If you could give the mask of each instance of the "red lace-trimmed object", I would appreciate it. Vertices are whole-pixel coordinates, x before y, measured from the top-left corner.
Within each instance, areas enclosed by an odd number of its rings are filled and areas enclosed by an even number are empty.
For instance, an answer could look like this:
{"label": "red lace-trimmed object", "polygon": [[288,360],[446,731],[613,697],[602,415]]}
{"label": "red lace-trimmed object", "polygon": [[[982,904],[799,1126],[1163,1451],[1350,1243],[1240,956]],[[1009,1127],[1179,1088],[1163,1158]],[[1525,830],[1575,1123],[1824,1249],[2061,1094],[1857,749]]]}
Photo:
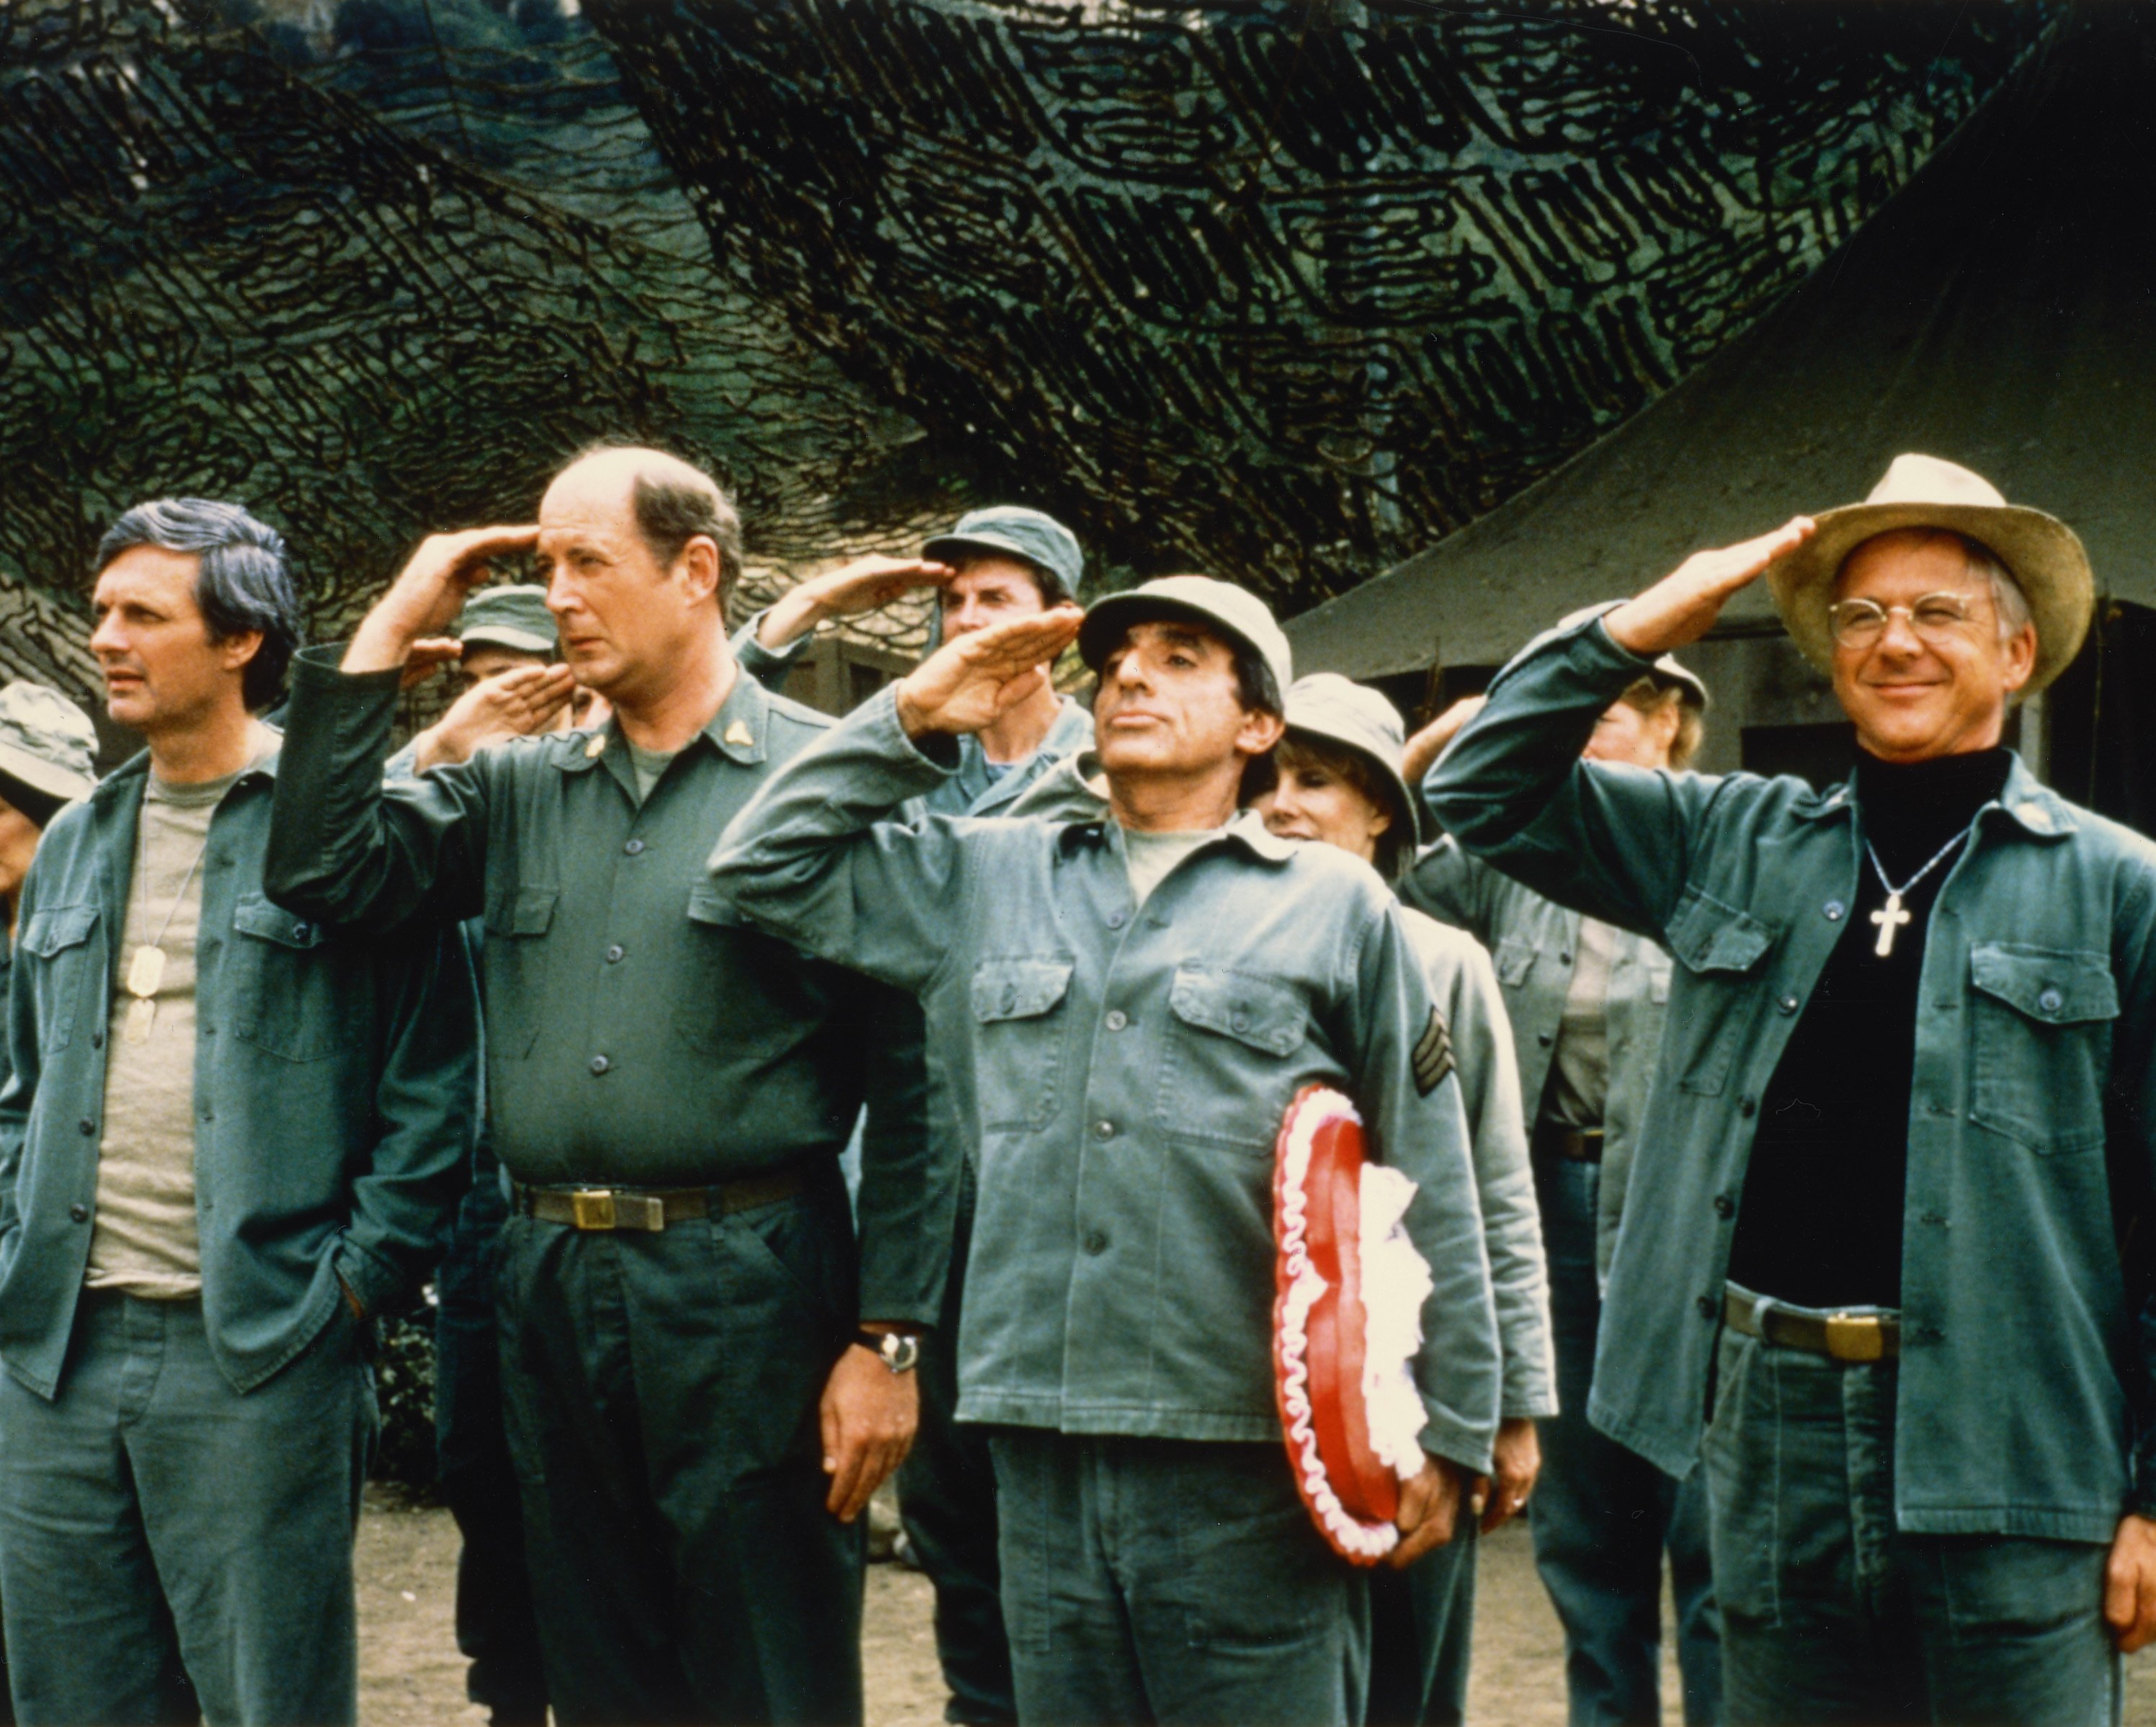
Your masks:
{"label": "red lace-trimmed object", "polygon": [[1397,1544],[1399,1487],[1424,1466],[1419,1437],[1425,1418],[1412,1366],[1421,1341],[1420,1310],[1433,1286],[1428,1266],[1401,1226],[1416,1185],[1399,1171],[1367,1159],[1363,1121],[1346,1096],[1314,1084],[1299,1093],[1286,1115],[1276,1147],[1275,1227],[1276,1247],[1274,1355],[1277,1398],[1297,1489],[1322,1534],[1340,1555],[1358,1565],[1373,1566]]}

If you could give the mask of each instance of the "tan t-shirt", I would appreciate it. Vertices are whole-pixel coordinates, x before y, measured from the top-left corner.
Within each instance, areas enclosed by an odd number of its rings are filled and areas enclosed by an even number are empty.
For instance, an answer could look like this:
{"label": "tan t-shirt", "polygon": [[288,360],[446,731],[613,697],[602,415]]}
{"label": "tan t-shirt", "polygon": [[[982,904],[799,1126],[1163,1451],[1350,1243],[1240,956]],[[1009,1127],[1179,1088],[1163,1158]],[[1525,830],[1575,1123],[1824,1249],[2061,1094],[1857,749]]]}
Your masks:
{"label": "tan t-shirt", "polygon": [[[145,789],[124,936],[115,961],[95,1213],[86,1274],[87,1287],[118,1289],[149,1299],[181,1299],[200,1293],[200,1267],[195,1196],[193,1078],[196,1049],[196,956],[208,833],[216,807],[240,776],[198,784],[172,785],[151,774]],[[147,943],[162,948],[165,959],[147,1038],[138,1042],[126,1035],[135,998],[125,986],[136,951]],[[258,726],[254,761],[275,748],[275,735]]]}
{"label": "tan t-shirt", "polygon": [[1617,933],[1611,925],[1584,916],[1579,925],[1574,966],[1553,1055],[1540,1114],[1540,1120],[1573,1128],[1599,1128],[1603,1125],[1609,1088],[1608,993]]}

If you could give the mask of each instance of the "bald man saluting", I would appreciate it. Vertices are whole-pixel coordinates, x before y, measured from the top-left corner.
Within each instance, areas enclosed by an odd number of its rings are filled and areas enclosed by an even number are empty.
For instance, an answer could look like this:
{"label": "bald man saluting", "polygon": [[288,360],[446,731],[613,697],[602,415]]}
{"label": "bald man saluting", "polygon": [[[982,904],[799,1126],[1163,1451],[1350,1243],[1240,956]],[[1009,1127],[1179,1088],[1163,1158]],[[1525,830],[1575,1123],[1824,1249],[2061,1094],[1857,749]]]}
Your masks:
{"label": "bald man saluting", "polygon": [[[427,540],[343,652],[310,656],[298,669],[266,879],[272,897],[320,919],[388,928],[417,917],[485,918],[485,1037],[493,1141],[515,1184],[499,1282],[508,1435],[521,1478],[548,1689],[559,1723],[859,1721],[861,1509],[907,1448],[917,1417],[911,1336],[937,1312],[952,1189],[927,1163],[916,1022],[885,989],[750,930],[716,897],[702,869],[719,832],[773,772],[831,722],[739,675],[725,634],[723,592],[742,567],[740,523],[721,488],[696,468],[654,449],[602,448],[571,463],[547,489],[536,524]],[[605,726],[506,741],[408,783],[382,783],[400,674],[415,643],[440,635],[491,558],[535,550],[567,663],[549,674],[563,700],[572,676],[613,704]],[[873,1097],[855,1238],[837,1160],[864,1096]]]}

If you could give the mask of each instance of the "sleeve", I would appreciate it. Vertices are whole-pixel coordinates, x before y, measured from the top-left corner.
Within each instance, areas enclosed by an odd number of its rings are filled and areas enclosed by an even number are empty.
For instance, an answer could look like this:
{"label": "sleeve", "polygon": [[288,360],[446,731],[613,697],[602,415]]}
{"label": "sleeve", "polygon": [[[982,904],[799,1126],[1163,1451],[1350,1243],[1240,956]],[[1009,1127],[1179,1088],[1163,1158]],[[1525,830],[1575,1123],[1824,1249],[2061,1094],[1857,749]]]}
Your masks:
{"label": "sleeve", "polygon": [[731,638],[730,645],[734,657],[742,669],[767,689],[783,694],[784,684],[815,637],[813,630],[805,633],[783,648],[774,650],[764,647],[757,637],[768,607],[752,616]]}
{"label": "sleeve", "polygon": [[888,686],[774,774],[722,833],[709,864],[718,889],[746,918],[803,951],[917,993],[936,976],[949,948],[968,889],[967,822],[932,815],[909,823],[881,819],[949,777],[950,771],[908,738],[897,720],[895,694]]}
{"label": "sleeve", "polygon": [[1511,1030],[1493,966],[1478,944],[1451,969],[1449,990],[1433,988],[1448,1016],[1469,1125],[1503,1363],[1502,1416],[1507,1419],[1550,1417],[1558,1413],[1546,1263]]}
{"label": "sleeve", "polygon": [[1449,835],[1419,853],[1400,881],[1399,890],[1403,902],[1444,924],[1466,931],[1486,948],[1495,944],[1491,895],[1486,891],[1491,871],[1462,848],[1457,839]]}
{"label": "sleeve", "polygon": [[1659,934],[1678,903],[1695,841],[1726,782],[1711,776],[1582,761],[1580,755],[1600,714],[1652,664],[1614,643],[1597,615],[1540,637],[1498,674],[1484,706],[1429,771],[1423,792],[1435,818],[1469,851],[1557,903],[1645,935]]}
{"label": "sleeve", "polygon": [[422,913],[447,920],[479,916],[483,908],[488,751],[467,762],[386,785],[385,762],[401,680],[396,671],[345,674],[332,663],[333,648],[305,649],[296,658],[265,864],[265,890],[273,900],[293,912],[328,923],[380,930],[394,928]]}
{"label": "sleeve", "polygon": [[448,924],[417,930],[395,941],[380,961],[392,1005],[374,1097],[377,1135],[371,1161],[353,1183],[349,1217],[337,1256],[337,1271],[366,1312],[374,1314],[417,1286],[445,1251],[457,1205],[470,1180],[478,1120],[478,1008],[475,976],[462,929]]}
{"label": "sleeve", "polygon": [[[8,969],[4,1035],[9,1072],[0,1089],[0,1279],[13,1259],[20,1241],[21,1213],[18,1187],[30,1115],[40,1074],[40,1042],[33,980],[18,953]],[[27,927],[36,901],[38,875],[33,862],[24,884],[18,908],[18,928]]]}
{"label": "sleeve", "polygon": [[917,1001],[900,990],[853,979],[862,1004],[857,1030],[865,1048],[867,1112],[856,1207],[860,1256],[860,1318],[870,1320],[931,1325],[938,1317],[949,1262],[957,1193],[957,1145],[951,1135],[932,1132],[927,1108],[923,1012]]}
{"label": "sleeve", "polygon": [[1401,1169],[1417,1186],[1404,1222],[1408,1233],[1430,1268],[1434,1286],[1423,1310],[1423,1340],[1415,1373],[1424,1408],[1424,1448],[1476,1473],[1488,1473],[1500,1404],[1501,1362],[1494,1302],[1463,1095],[1445,1022],[1395,909],[1388,904],[1374,911],[1353,957],[1342,1052],[1380,1159]]}
{"label": "sleeve", "polygon": [[2124,1008],[2114,1038],[2107,1090],[2107,1135],[2112,1154],[2113,1191],[2129,1196],[2121,1210],[2138,1214],[2143,1227],[2131,1232],[2141,1240],[2130,1268],[2136,1305],[2131,1371],[2126,1375],[2133,1428],[2127,1511],[2156,1519],[2156,1250],[2146,1242],[2146,1222],[2156,1212],[2156,877],[2144,868],[2122,904],[2112,949]]}

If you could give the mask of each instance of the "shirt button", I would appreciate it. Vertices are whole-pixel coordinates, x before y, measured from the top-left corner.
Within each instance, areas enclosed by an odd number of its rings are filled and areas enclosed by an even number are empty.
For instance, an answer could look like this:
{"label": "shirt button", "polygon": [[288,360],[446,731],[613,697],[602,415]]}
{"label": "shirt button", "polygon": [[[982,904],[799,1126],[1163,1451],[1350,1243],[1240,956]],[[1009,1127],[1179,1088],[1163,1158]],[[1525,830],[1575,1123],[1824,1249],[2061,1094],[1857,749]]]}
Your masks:
{"label": "shirt button", "polygon": [[309,938],[311,933],[311,926],[303,922],[295,925],[292,934],[295,939],[304,941]]}
{"label": "shirt button", "polygon": [[1726,1220],[1734,1216],[1737,1208],[1734,1202],[1727,1195],[1716,1195],[1712,1202],[1713,1208],[1717,1216]]}
{"label": "shirt button", "polygon": [[1798,998],[1793,995],[1785,995],[1779,999],[1778,1005],[1781,1012],[1786,1014],[1793,1014],[1797,1012],[1799,1003]]}
{"label": "shirt button", "polygon": [[1558,957],[1562,965],[1570,966],[1573,962],[1573,955],[1568,951],[1560,951]]}
{"label": "shirt button", "polygon": [[1829,921],[1839,921],[1845,914],[1845,908],[1843,903],[1838,900],[1829,900],[1823,907],[1823,915]]}
{"label": "shirt button", "polygon": [[1096,1230],[1088,1232],[1084,1239],[1085,1249],[1088,1254],[1097,1256],[1105,1251],[1108,1244],[1107,1238],[1103,1232]]}
{"label": "shirt button", "polygon": [[624,950],[619,944],[609,945],[605,953],[605,960],[608,964],[617,963],[624,957]]}
{"label": "shirt button", "polygon": [[1106,920],[1107,927],[1112,930],[1120,930],[1127,921],[1127,914],[1120,910],[1108,915]]}
{"label": "shirt button", "polygon": [[90,1215],[89,1208],[84,1204],[77,1203],[70,1206],[69,1214],[72,1221],[79,1224],[87,1222]]}
{"label": "shirt button", "polygon": [[1128,1023],[1127,1015],[1122,1010],[1111,1010],[1105,1017],[1106,1027],[1112,1033],[1126,1028]]}
{"label": "shirt button", "polygon": [[101,1048],[104,1041],[104,1034],[102,1031],[96,1031],[92,1033],[90,1041],[93,1048]]}
{"label": "shirt button", "polygon": [[1537,1041],[1539,1045],[1545,1048],[1550,1047],[1553,1042],[1553,1035],[1548,1033],[1539,1033],[1537,1036]]}
{"label": "shirt button", "polygon": [[95,1123],[91,1118],[83,1118],[79,1124],[79,1131],[85,1136],[94,1135],[95,1130]]}
{"label": "shirt button", "polygon": [[1717,1317],[1721,1310],[1720,1305],[1710,1296],[1702,1295],[1696,1302],[1697,1309],[1702,1317],[1711,1320]]}
{"label": "shirt button", "polygon": [[1000,1000],[1000,1011],[1007,1015],[1014,1012],[1017,1000],[1014,985],[1005,984]]}
{"label": "shirt button", "polygon": [[588,1064],[591,1073],[595,1075],[602,1075],[609,1070],[610,1065],[609,1058],[603,1053],[592,1058]]}
{"label": "shirt button", "polygon": [[1111,1120],[1102,1120],[1096,1122],[1094,1128],[1096,1137],[1103,1140],[1110,1140],[1115,1135],[1116,1130],[1116,1125]]}
{"label": "shirt button", "polygon": [[2038,1006],[2047,1013],[2057,1013],[2063,1006],[2063,997],[2056,988],[2046,987],[2041,993],[2038,998]]}
{"label": "shirt button", "polygon": [[1738,1109],[1740,1115],[1748,1118],[1756,1114],[1757,1100],[1748,1095],[1739,1099]]}
{"label": "shirt button", "polygon": [[626,854],[632,856],[639,855],[645,848],[645,842],[640,838],[632,838],[626,842],[624,848]]}
{"label": "shirt button", "polygon": [[1248,1027],[1248,1018],[1246,1014],[1239,1012],[1231,1015],[1231,1025],[1233,1029],[1238,1032],[1246,1031]]}

